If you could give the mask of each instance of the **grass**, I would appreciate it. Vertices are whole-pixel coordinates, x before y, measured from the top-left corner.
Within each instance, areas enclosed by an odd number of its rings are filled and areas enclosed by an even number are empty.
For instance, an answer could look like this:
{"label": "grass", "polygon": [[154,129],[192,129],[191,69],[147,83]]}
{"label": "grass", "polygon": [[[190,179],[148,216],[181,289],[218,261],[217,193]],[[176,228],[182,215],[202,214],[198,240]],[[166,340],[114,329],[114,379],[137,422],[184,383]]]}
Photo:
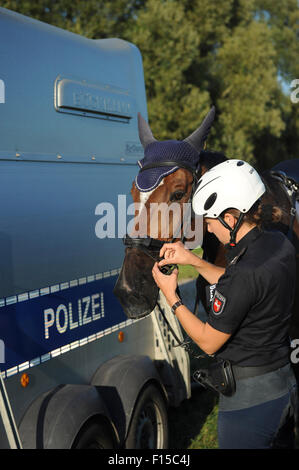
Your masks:
{"label": "grass", "polygon": [[[196,270],[196,269],[189,265],[179,265],[179,269],[178,280],[180,281],[190,279],[195,279],[197,276],[198,278],[198,273]],[[202,250],[201,248],[197,248],[191,251],[193,253],[201,257],[202,255]]]}
{"label": "grass", "polygon": [[[169,416],[169,426],[171,438],[170,441],[170,448],[175,449],[218,449],[217,428],[218,406],[218,395],[217,393],[199,386],[192,387],[192,394],[190,399],[186,400],[176,409],[170,409]],[[192,378],[194,371],[200,368],[206,368],[211,359],[207,358],[201,358],[195,359],[190,353],[190,373]],[[193,342],[192,351],[195,354],[202,353],[198,347]]]}
{"label": "grass", "polygon": [[194,279],[198,276],[198,272],[193,267],[188,265],[184,266],[183,265],[179,265],[178,267],[179,269],[178,280],[180,281],[185,280]]}
{"label": "grass", "polygon": [[[190,399],[185,401],[177,408],[173,408],[169,410],[169,426],[170,434],[169,449],[218,449],[217,431],[218,397],[216,393],[206,390],[201,387],[197,387],[192,390],[192,395]],[[194,279],[198,277],[198,273],[195,268],[189,265],[185,266],[179,265],[179,273],[178,277],[179,281]],[[206,360],[198,359],[193,359],[190,355],[190,362],[191,376],[198,367],[206,367]],[[202,256],[202,248],[192,250],[197,256]]]}
{"label": "grass", "polygon": [[[218,449],[217,429],[218,409],[218,395],[212,391],[206,390],[201,387],[198,387],[192,390],[192,395],[190,399],[185,401],[177,408],[171,408],[169,411],[169,449]],[[179,265],[179,281],[195,279],[199,273],[191,266],[183,266]],[[190,356],[190,362],[191,376],[196,368],[207,367],[207,359],[195,359]],[[299,428],[297,427],[295,448],[299,450]],[[198,256],[202,255],[202,249],[193,250]],[[195,348],[195,352],[199,352],[194,344]]]}
{"label": "grass", "polygon": [[215,393],[199,388],[193,390],[192,396],[189,400],[185,400],[178,408],[169,410],[169,429],[170,433],[169,449],[218,449],[217,430],[218,398]]}

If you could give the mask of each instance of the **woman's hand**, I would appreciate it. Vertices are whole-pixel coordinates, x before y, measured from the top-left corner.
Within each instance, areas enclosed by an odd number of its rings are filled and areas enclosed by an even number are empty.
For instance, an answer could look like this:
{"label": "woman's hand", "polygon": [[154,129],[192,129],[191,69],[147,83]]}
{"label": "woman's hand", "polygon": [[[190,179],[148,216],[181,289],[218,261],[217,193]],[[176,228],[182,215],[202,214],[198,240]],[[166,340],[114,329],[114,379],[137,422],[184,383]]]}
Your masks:
{"label": "woman's hand", "polygon": [[171,275],[164,275],[160,270],[157,263],[155,263],[152,270],[152,274],[155,281],[160,290],[162,291],[169,305],[172,306],[175,302],[179,300],[179,298],[176,293],[177,285],[178,271],[176,268]]}
{"label": "woman's hand", "polygon": [[160,251],[160,258],[165,258],[159,262],[159,266],[163,266],[167,264],[178,264],[185,265],[192,264],[192,259],[194,256],[188,249],[187,250],[181,241],[174,243],[165,243]]}

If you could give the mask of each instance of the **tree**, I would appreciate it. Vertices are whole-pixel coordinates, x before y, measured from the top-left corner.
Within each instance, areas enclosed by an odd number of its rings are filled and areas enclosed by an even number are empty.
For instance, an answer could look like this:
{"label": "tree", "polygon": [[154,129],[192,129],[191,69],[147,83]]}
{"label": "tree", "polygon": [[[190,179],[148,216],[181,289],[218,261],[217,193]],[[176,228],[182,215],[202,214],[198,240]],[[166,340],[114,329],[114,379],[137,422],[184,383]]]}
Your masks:
{"label": "tree", "polygon": [[299,8],[297,0],[281,0],[277,3],[270,0],[188,0],[109,0],[37,0],[33,3],[27,0],[0,0],[0,5],[91,38],[121,37],[135,43],[142,53],[144,66],[150,123],[154,133],[158,139],[176,138],[182,139],[195,129],[212,104],[216,105],[217,117],[208,142],[209,147],[222,150],[230,157],[238,157],[248,160],[260,169],[271,166],[280,160],[297,157],[299,138],[299,104],[291,102],[289,85],[293,79],[299,78],[298,44],[299,30]]}
{"label": "tree", "polygon": [[198,55],[199,39],[198,33],[192,24],[185,16],[184,8],[181,1],[164,1],[148,0],[145,7],[139,14],[134,28],[130,33],[129,37],[142,51],[146,82],[149,112],[152,130],[158,139],[176,138],[181,139],[190,134],[199,124],[204,116],[208,112],[210,105],[209,92],[189,82],[186,72]]}
{"label": "tree", "polygon": [[[221,2],[214,0],[159,0],[148,0],[139,13],[135,25],[128,37],[137,44],[143,55],[151,126],[158,138],[182,138],[194,129],[212,103],[216,105],[217,117],[208,145],[226,152],[228,156],[246,159],[261,169],[283,159],[296,157],[298,138],[298,109],[291,103],[289,94],[285,94],[280,78],[296,77],[297,68],[294,64],[297,43],[296,29],[299,9],[296,0],[284,0],[280,3],[260,0],[228,0]],[[291,54],[283,46],[286,41]]]}
{"label": "tree", "polygon": [[[185,2],[189,17],[197,27],[200,37],[200,53],[192,64],[188,73],[190,82],[208,91],[212,101],[216,104],[218,118],[214,127],[213,138],[209,140],[209,144],[226,152],[228,156],[243,157],[260,168],[273,165],[276,161],[297,156],[298,132],[298,108],[294,109],[289,94],[285,94],[280,78],[299,76],[298,66],[294,67],[294,59],[298,42],[297,38],[299,9],[296,0],[284,0],[277,2],[258,0],[228,0],[221,2],[206,0]],[[293,138],[290,146],[290,130]],[[288,49],[282,47],[286,41]]]}
{"label": "tree", "polygon": [[129,29],[133,14],[145,3],[141,0],[115,0],[111,1],[103,0],[36,0],[32,1],[28,0],[0,0],[0,6],[7,8],[42,21],[90,38],[96,39],[109,37],[122,36],[125,30]]}

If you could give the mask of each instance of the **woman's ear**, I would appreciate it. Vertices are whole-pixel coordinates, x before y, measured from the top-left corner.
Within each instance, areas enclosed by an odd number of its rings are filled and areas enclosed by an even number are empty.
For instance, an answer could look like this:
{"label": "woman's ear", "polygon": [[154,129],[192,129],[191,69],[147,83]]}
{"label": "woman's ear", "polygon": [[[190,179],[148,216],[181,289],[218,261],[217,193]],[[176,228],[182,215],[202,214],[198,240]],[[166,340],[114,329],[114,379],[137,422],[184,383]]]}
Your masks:
{"label": "woman's ear", "polygon": [[237,221],[236,217],[234,217],[231,213],[227,212],[224,215],[224,219],[227,224],[233,229],[235,226]]}

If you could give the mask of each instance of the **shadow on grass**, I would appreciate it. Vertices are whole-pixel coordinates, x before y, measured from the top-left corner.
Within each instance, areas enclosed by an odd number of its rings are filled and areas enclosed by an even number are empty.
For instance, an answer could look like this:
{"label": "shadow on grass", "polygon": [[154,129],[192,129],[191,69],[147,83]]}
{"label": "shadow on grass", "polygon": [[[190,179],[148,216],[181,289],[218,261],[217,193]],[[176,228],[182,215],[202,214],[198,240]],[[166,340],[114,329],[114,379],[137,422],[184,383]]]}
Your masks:
{"label": "shadow on grass", "polygon": [[169,413],[169,449],[206,448],[217,448],[217,415],[216,411],[218,400],[218,395],[199,387],[192,390],[192,396],[189,400],[185,400],[178,408],[170,408]]}

